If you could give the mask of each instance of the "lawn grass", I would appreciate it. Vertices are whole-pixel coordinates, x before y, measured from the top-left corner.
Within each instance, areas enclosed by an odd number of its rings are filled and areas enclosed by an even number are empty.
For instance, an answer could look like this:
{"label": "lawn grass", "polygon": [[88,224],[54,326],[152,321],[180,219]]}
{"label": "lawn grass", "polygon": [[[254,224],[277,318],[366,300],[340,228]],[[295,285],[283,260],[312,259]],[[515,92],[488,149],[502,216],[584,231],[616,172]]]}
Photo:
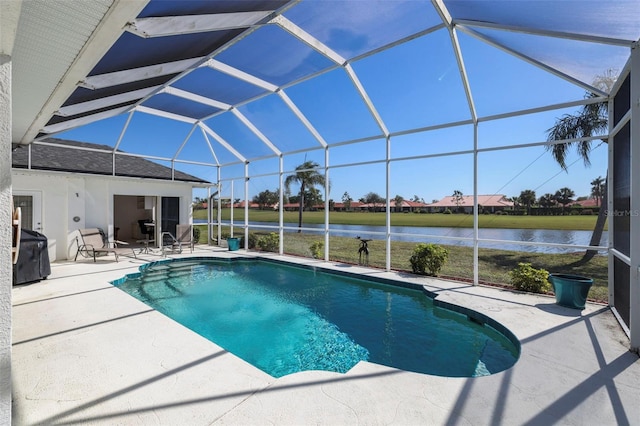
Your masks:
{"label": "lawn grass", "polygon": [[[593,230],[597,215],[534,216],[488,215],[478,215],[479,228],[532,229],[571,230]],[[391,213],[391,226],[441,227],[450,227],[473,228],[473,215],[467,214],[443,214]],[[329,212],[329,222],[333,224],[356,225],[385,226],[386,220],[384,212],[371,213],[367,212]],[[271,222],[278,223],[279,217],[277,211],[251,209],[249,213],[249,220],[259,222]],[[321,211],[304,212],[303,219],[304,223],[311,224],[324,224],[325,214]],[[298,212],[288,210],[284,215],[284,222],[298,223]],[[234,222],[244,222],[244,209],[234,209]],[[194,219],[206,219],[206,210],[195,210],[193,215]],[[222,220],[230,220],[230,209],[222,209]]]}
{"label": "lawn grass", "polygon": [[[563,273],[587,276],[594,279],[594,283],[589,294],[590,299],[604,301],[608,300],[608,262],[606,256],[596,256],[586,262],[582,261],[582,253],[556,254],[536,253],[479,248],[479,279],[481,283],[511,287],[509,273],[521,262],[531,263],[534,268],[542,268],[551,273]],[[449,258],[439,276],[469,281],[473,279],[473,247],[445,246],[449,252]],[[353,238],[343,237],[330,237],[330,261],[358,264],[358,252],[359,242]],[[307,257],[311,257],[310,245],[315,241],[322,241],[321,236],[305,234],[286,233],[284,243],[285,253]],[[411,272],[409,260],[417,243],[396,241],[391,242],[391,269]],[[381,240],[373,240],[368,243],[369,251],[369,266],[385,269],[385,242]]]}
{"label": "lawn grass", "polygon": [[[589,294],[589,299],[604,302],[608,301],[608,262],[606,256],[596,256],[588,261],[582,261],[582,253],[557,254],[535,253],[480,248],[478,260],[479,280],[485,284],[511,287],[509,273],[521,262],[531,263],[534,268],[543,268],[551,273],[560,273],[575,274],[593,278],[594,282]],[[449,251],[449,258],[440,274],[441,277],[467,281],[473,281],[473,247],[445,246]],[[331,236],[329,240],[330,248],[329,257],[331,261],[354,264],[358,263],[358,253],[359,241],[354,238]],[[317,234],[303,233],[285,233],[284,242],[284,253],[290,255],[308,257],[312,257],[310,246],[315,242],[324,242],[323,237]],[[409,259],[417,243],[409,242],[391,241],[391,269],[411,272]],[[369,266],[384,269],[386,265],[384,240],[373,240],[368,243],[369,251]],[[206,225],[195,225],[201,227],[201,242],[206,242]],[[238,236],[243,234],[238,230]]]}

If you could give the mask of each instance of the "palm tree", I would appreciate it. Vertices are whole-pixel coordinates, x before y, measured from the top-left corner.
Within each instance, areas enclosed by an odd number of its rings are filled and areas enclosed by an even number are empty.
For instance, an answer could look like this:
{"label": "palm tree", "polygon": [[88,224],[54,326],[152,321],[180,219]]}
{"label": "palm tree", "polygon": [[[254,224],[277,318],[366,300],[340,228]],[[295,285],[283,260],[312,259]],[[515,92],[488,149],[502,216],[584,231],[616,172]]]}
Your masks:
{"label": "palm tree", "polygon": [[523,190],[520,195],[519,198],[522,203],[527,207],[527,214],[530,215],[531,211],[531,205],[535,203],[536,201],[536,195],[534,190]]}
{"label": "palm tree", "polygon": [[555,194],[547,193],[542,196],[538,199],[538,204],[546,210],[544,211],[548,211],[548,209],[556,204],[556,203],[554,195]]}
{"label": "palm tree", "polygon": [[520,206],[521,201],[519,196],[514,196],[510,198],[507,200],[513,203],[513,208],[514,212],[517,212]]}
{"label": "palm tree", "polygon": [[306,161],[295,168],[295,173],[286,177],[284,184],[288,191],[292,183],[300,184],[299,199],[299,228],[298,232],[301,232],[302,222],[302,216],[305,203],[304,199],[307,188],[313,188],[317,185],[325,185],[325,176],[317,172],[316,169],[320,166],[316,162],[310,161]]}
{"label": "palm tree", "polygon": [[456,204],[456,212],[458,212],[460,208],[459,206],[461,201],[463,200],[463,193],[459,190],[454,190],[453,194],[452,195],[453,199],[452,199]]}
{"label": "palm tree", "polygon": [[[567,114],[557,120],[555,125],[547,131],[547,142],[576,138],[587,137],[604,134],[608,131],[608,107],[606,102],[584,105],[579,112],[571,115]],[[566,158],[568,150],[575,145],[578,153],[582,158],[586,167],[590,165],[589,153],[591,148],[591,141],[582,141],[550,145],[546,148],[552,151],[553,157],[563,169],[567,171]],[[603,75],[597,76],[593,86],[609,93],[614,84],[617,73],[614,69],[609,69]],[[589,246],[596,246],[600,243],[606,219],[605,209],[600,208]],[[595,255],[598,251],[588,249],[585,255],[585,261]],[[601,205],[606,205],[608,196],[606,189],[601,200]],[[585,98],[594,98],[598,96],[593,93],[586,93]],[[602,142],[607,142],[607,138],[602,138]],[[606,188],[606,178],[603,186]]]}
{"label": "palm tree", "polygon": [[397,195],[394,197],[395,211],[395,212],[402,211],[402,205],[404,201],[404,199],[401,195]]}
{"label": "palm tree", "polygon": [[591,196],[596,200],[598,208],[600,207],[604,196],[606,193],[605,179],[600,176],[592,181],[591,182],[592,187],[591,190]]}
{"label": "palm tree", "polygon": [[[566,114],[557,120],[555,125],[551,128],[547,130],[547,141],[551,142],[559,140],[573,139],[596,136],[607,132],[608,128],[608,107],[606,102],[600,102],[583,106],[581,110],[576,114]],[[563,143],[551,145],[547,145],[547,150],[551,151],[553,157],[563,170],[567,171],[566,158],[570,149],[575,146],[580,157],[582,157],[585,166],[590,166],[590,162],[591,140]],[[599,96],[593,93],[588,93],[585,98],[595,98]],[[601,139],[606,143],[606,138]]]}
{"label": "palm tree", "polygon": [[566,205],[573,201],[573,197],[575,196],[575,192],[569,188],[568,187],[564,187],[560,189],[555,193],[554,198],[559,204],[562,204],[563,208],[563,214],[566,207]]}

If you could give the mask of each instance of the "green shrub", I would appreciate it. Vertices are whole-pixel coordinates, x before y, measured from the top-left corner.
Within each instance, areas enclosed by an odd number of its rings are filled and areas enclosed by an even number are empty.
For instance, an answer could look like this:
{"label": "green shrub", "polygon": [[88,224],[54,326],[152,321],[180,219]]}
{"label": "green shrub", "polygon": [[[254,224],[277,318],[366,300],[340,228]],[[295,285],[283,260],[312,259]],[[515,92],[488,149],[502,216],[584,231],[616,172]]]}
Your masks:
{"label": "green shrub", "polygon": [[444,210],[443,214],[452,214],[452,211],[448,208]]}
{"label": "green shrub", "polygon": [[272,232],[267,235],[260,236],[257,240],[256,244],[260,249],[264,251],[275,252],[279,252],[279,237],[278,233]]}
{"label": "green shrub", "polygon": [[258,236],[254,233],[249,233],[248,242],[248,247],[249,249],[253,249],[256,247],[258,239]]}
{"label": "green shrub", "polygon": [[579,214],[584,215],[593,215],[593,210],[591,209],[585,209]]}
{"label": "green shrub", "polygon": [[421,274],[427,274],[435,276],[438,274],[446,262],[449,254],[448,250],[441,246],[434,244],[419,243],[415,248],[412,255],[409,259],[414,273]]}
{"label": "green shrub", "polygon": [[313,243],[312,243],[310,247],[309,248],[314,259],[318,259],[323,258],[323,253],[324,243],[321,241],[317,241]]}
{"label": "green shrub", "polygon": [[548,280],[549,273],[546,270],[533,268],[531,264],[520,262],[516,268],[510,272],[511,282],[515,289],[523,291],[538,293],[544,293],[550,290],[551,286]]}
{"label": "green shrub", "polygon": [[[253,249],[256,247],[258,236],[253,233],[250,232],[248,236],[248,249]],[[244,234],[241,235],[243,236],[239,236],[240,240],[239,241],[240,247],[244,248],[245,246],[245,241]]]}

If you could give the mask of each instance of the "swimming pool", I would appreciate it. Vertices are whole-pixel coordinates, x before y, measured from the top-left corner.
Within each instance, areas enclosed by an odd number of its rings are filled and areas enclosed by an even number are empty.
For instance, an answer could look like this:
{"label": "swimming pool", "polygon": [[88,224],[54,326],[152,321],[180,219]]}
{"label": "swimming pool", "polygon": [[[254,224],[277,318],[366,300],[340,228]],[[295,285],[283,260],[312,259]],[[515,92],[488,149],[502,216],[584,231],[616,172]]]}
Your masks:
{"label": "swimming pool", "polygon": [[140,273],[129,275],[112,283],[117,287],[246,361],[275,377],[307,370],[324,370],[345,372],[362,360],[420,373],[453,377],[473,377],[491,374],[510,368],[518,359],[520,347],[516,338],[504,327],[487,317],[461,307],[441,303],[428,296],[423,290],[398,286],[387,280],[365,280],[342,274],[267,260],[192,258],[157,262],[143,265]]}

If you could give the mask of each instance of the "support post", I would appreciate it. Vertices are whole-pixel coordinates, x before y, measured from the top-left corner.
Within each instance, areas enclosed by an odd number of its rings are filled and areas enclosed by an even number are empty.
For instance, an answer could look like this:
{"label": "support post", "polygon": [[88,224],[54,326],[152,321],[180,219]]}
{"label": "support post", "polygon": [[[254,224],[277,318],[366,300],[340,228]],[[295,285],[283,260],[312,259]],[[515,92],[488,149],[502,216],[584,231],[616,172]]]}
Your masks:
{"label": "support post", "polygon": [[219,247],[221,243],[221,236],[222,228],[221,223],[222,195],[221,171],[220,166],[217,166],[217,189],[218,193],[217,210],[217,218],[216,216],[217,224],[217,233],[216,240]]}
{"label": "support post", "polygon": [[473,285],[479,285],[479,270],[478,266],[479,258],[479,245],[478,240],[479,236],[478,205],[478,149],[478,124],[477,120],[474,124],[474,142],[473,165],[473,170],[474,174],[473,179],[473,198],[474,196],[473,209]]}
{"label": "support post", "polygon": [[640,41],[635,43],[631,50],[631,70],[630,75],[631,81],[630,100],[631,114],[630,163],[631,177],[630,206],[631,210],[630,219],[630,299],[629,303],[630,311],[629,329],[630,333],[630,349],[635,352],[640,352]]}
{"label": "support post", "polygon": [[278,204],[279,208],[278,216],[279,236],[279,254],[283,256],[284,250],[284,208],[283,204],[284,198],[284,160],[282,155],[280,155],[279,160],[279,200]]}
{"label": "support post", "polygon": [[230,237],[234,237],[234,184],[234,180],[231,180],[230,183]]}
{"label": "support post", "polygon": [[386,236],[385,241],[386,242],[385,249],[385,267],[386,271],[391,271],[391,231],[390,208],[390,180],[391,168],[390,164],[391,152],[391,140],[390,136],[386,136],[386,160],[385,164],[386,170],[385,177],[386,175],[386,224],[385,222],[386,227],[385,232]]}
{"label": "support post", "polygon": [[325,206],[324,229],[324,260],[329,262],[329,199],[330,191],[329,168],[329,149],[327,145],[324,150],[325,154],[324,158],[325,162],[325,183],[324,187],[325,197]]}
{"label": "support post", "polygon": [[[608,249],[607,253],[608,263],[608,305],[611,307],[615,306],[614,287],[615,289],[614,270],[614,255],[611,250],[615,247],[613,241],[615,223],[612,217],[608,219],[608,227],[607,231],[608,239]],[[606,183],[607,199],[607,204],[599,207],[604,208],[609,212],[614,211],[614,198],[613,194],[614,182],[613,176],[614,164],[614,145],[613,138],[610,138],[607,144],[608,156]],[[610,98],[608,104],[608,117],[613,117],[614,110],[613,109],[614,105],[613,98]],[[612,119],[610,119],[608,132],[610,135],[614,125]]]}
{"label": "support post", "polygon": [[244,189],[244,201],[245,199],[244,208],[244,237],[245,245],[244,247],[247,251],[249,247],[249,178],[249,163],[245,161],[244,172],[245,176]]}

